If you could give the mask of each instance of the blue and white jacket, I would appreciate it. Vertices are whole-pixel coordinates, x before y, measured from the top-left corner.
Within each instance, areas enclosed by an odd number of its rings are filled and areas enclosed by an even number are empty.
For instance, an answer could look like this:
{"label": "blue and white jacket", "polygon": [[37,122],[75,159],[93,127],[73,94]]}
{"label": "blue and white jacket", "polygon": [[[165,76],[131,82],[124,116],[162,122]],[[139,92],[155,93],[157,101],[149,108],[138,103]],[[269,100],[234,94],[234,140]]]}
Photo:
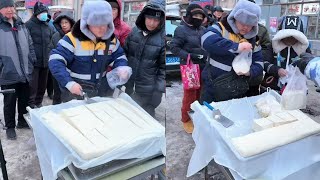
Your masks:
{"label": "blue and white jacket", "polygon": [[232,63],[234,59],[239,53],[238,49],[239,43],[244,42],[248,42],[253,45],[252,64],[250,70],[250,78],[253,78],[263,74],[263,60],[261,51],[261,47],[256,39],[256,38],[249,39],[245,39],[241,36],[233,32],[226,20],[225,23],[221,22],[210,27],[205,31],[201,38],[201,44],[203,48],[207,51],[210,56],[208,60],[211,66],[209,72],[207,69],[204,73],[211,73],[212,80],[223,74],[232,70]]}
{"label": "blue and white jacket", "polygon": [[[121,48],[119,40],[118,41],[113,34],[110,38],[111,40],[108,52],[106,52],[106,42],[104,41],[95,42],[90,39],[81,32],[80,27],[80,20],[74,26],[72,31],[64,36],[58,43],[57,48],[52,50],[49,60],[49,67],[52,74],[56,79],[61,87],[65,87],[70,90],[76,79],[77,80],[88,81],[96,83],[98,80],[100,75],[102,63],[105,58],[107,59],[106,66],[111,65],[115,68],[119,66],[127,66],[127,59],[122,48]],[[102,77],[105,78],[106,72],[105,70]],[[105,53],[109,53],[106,58]]]}

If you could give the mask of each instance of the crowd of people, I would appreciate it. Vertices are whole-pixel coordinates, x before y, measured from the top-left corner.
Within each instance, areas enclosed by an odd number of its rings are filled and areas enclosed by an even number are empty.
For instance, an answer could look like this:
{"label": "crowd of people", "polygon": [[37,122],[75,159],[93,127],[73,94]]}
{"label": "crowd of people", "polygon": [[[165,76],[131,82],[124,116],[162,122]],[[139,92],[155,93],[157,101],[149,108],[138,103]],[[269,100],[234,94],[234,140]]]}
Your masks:
{"label": "crowd of people", "polygon": [[[136,26],[132,30],[121,18],[122,0],[86,1],[83,6],[80,20],[76,21],[71,16],[64,12],[57,12],[51,17],[49,10],[43,3],[38,2],[34,5],[32,17],[25,24],[16,14],[13,0],[0,0],[0,80],[1,90],[14,89],[16,93],[4,94],[4,116],[7,139],[14,140],[17,136],[14,128],[29,128],[23,115],[27,113],[26,107],[37,108],[41,107],[46,90],[49,97],[53,99],[53,104],[57,104],[75,99],[82,99],[85,92],[89,97],[98,96],[112,96],[113,89],[109,86],[106,73],[116,72],[117,77],[125,83],[127,93],[142,107],[151,115],[155,117],[155,108],[160,104],[165,88],[165,0],[150,0],[143,9],[137,19]],[[18,104],[18,117],[16,125],[16,104]],[[132,76],[130,71],[132,68]]]}
{"label": "crowd of people", "polygon": [[[268,87],[273,89],[281,93],[286,86],[279,79],[288,75],[288,65],[291,64],[299,67],[301,71],[318,85],[320,84],[315,71],[312,79],[309,71],[305,71],[307,65],[314,57],[311,53],[308,40],[304,33],[302,20],[297,16],[284,16],[279,19],[279,24],[278,31],[274,38],[270,41],[270,36],[266,27],[259,23],[261,12],[261,8],[252,0],[239,0],[229,14],[225,12],[220,6],[212,6],[208,5],[203,8],[197,4],[191,4],[187,7],[186,14],[182,19],[181,25],[176,28],[170,47],[172,53],[181,59],[180,63],[184,65],[189,54],[191,59],[194,64],[199,64],[201,73],[201,89],[184,89],[181,113],[181,119],[184,128],[187,133],[192,133],[193,129],[193,124],[188,114],[190,110],[190,104],[197,100],[201,103],[205,102],[216,102],[230,100],[236,98],[255,96],[265,92]],[[252,61],[249,71],[245,73],[239,72],[235,72],[232,65],[236,56],[244,52],[252,52]]]}

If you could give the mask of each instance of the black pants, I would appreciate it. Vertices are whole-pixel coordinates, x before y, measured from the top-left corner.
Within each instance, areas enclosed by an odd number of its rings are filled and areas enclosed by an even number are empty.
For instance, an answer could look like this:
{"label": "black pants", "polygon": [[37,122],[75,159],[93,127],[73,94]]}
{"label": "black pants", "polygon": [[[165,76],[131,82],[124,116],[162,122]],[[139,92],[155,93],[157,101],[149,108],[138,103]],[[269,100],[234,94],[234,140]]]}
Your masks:
{"label": "black pants", "polygon": [[53,85],[53,79],[54,79],[50,71],[48,72],[47,83],[47,88],[46,86],[48,96],[53,95],[54,88]]}
{"label": "black pants", "polygon": [[35,67],[32,74],[32,80],[30,84],[30,93],[29,106],[38,106],[38,107],[42,105],[43,97],[45,93],[47,85],[48,69],[49,68],[43,68]]}
{"label": "black pants", "polygon": [[52,77],[53,83],[53,105],[58,104],[60,104],[62,102],[61,99],[61,91],[59,85],[57,81],[54,77]]}
{"label": "black pants", "polygon": [[162,98],[162,93],[157,91],[155,92],[152,93],[154,94],[145,94],[135,93],[131,95],[132,99],[138,104],[148,113],[152,116],[155,117],[155,108],[157,108],[161,102]]}
{"label": "black pants", "polygon": [[26,108],[28,104],[29,96],[29,84],[27,83],[16,83],[18,84],[7,85],[3,85],[0,87],[4,90],[5,89],[15,89],[15,93],[6,94],[2,95],[4,96],[3,102],[4,100],[4,107],[3,109],[5,122],[5,126],[8,128],[15,128],[15,123],[16,103],[18,98],[18,122],[24,123],[25,121],[23,114],[26,114],[27,112]]}

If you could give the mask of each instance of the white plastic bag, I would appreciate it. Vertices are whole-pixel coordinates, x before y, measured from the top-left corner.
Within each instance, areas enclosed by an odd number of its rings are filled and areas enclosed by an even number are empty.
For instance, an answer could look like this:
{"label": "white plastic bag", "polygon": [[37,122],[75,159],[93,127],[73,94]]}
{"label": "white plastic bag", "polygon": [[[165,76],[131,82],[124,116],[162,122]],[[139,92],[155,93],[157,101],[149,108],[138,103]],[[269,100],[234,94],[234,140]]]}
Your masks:
{"label": "white plastic bag", "polygon": [[306,108],[307,96],[307,80],[305,76],[301,73],[298,67],[295,67],[295,71],[294,72],[288,81],[288,83],[282,95],[281,99],[281,103],[282,109],[287,110],[291,110],[302,109]]}
{"label": "white plastic bag", "polygon": [[244,51],[242,52],[234,58],[233,63],[232,61],[232,66],[234,70],[237,74],[241,73],[244,74],[248,73],[250,71],[250,67],[252,63],[252,51]]}
{"label": "white plastic bag", "polygon": [[117,86],[125,84],[129,79],[132,74],[132,68],[128,66],[120,66],[116,68],[107,73],[106,78],[107,76],[108,85],[109,83],[110,88],[115,89]]}

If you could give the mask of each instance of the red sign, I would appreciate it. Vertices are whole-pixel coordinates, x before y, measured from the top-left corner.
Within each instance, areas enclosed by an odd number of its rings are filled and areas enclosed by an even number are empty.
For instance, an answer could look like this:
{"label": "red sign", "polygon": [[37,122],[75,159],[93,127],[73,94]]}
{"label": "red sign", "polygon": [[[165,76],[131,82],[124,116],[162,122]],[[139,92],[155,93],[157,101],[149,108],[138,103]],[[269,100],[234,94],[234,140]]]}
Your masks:
{"label": "red sign", "polygon": [[45,5],[47,6],[52,4],[52,0],[25,0],[25,7],[28,8],[33,8],[36,2],[40,1],[41,2]]}
{"label": "red sign", "polygon": [[192,1],[191,4],[197,4],[201,6],[203,9],[206,5],[210,5],[213,6],[213,2],[210,0],[201,0],[199,1]]}

